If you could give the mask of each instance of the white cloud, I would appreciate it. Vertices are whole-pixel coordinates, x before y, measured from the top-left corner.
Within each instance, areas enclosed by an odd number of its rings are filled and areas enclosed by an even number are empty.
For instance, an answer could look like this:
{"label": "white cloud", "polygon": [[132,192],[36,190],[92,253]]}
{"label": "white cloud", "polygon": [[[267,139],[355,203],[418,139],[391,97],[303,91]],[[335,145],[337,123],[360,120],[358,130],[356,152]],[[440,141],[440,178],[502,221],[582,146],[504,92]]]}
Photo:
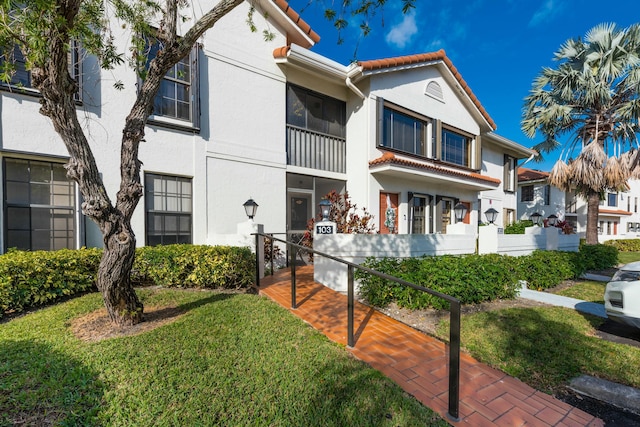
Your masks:
{"label": "white cloud", "polygon": [[391,29],[385,37],[387,43],[401,49],[405,47],[411,41],[412,37],[418,33],[418,29],[416,23],[415,12],[410,12],[405,14],[402,21],[398,24],[392,27]]}
{"label": "white cloud", "polygon": [[546,0],[542,6],[536,11],[529,22],[529,27],[534,27],[540,24],[553,19],[560,13],[563,8],[561,4],[557,4],[554,0]]}

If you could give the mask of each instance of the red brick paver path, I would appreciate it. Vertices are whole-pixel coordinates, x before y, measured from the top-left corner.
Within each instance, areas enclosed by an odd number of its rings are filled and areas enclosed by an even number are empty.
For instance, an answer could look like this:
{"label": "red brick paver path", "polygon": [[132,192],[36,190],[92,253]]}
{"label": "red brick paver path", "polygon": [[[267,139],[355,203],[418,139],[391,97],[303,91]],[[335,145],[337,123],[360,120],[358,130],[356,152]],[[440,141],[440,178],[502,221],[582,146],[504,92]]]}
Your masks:
{"label": "red brick paver path", "polygon": [[[357,357],[392,379],[407,392],[444,417],[454,426],[466,425],[475,427],[496,426],[604,426],[603,421],[535,389],[516,379],[476,361],[467,354],[461,354],[459,421],[455,422],[446,417],[448,409],[448,379],[446,346],[440,341],[416,330],[377,311],[356,302],[354,318],[355,346],[349,350]],[[262,280],[260,292],[283,306],[337,343],[347,345],[347,297],[313,281],[313,267],[297,267],[296,272],[298,309],[291,310],[290,270],[283,270]]]}

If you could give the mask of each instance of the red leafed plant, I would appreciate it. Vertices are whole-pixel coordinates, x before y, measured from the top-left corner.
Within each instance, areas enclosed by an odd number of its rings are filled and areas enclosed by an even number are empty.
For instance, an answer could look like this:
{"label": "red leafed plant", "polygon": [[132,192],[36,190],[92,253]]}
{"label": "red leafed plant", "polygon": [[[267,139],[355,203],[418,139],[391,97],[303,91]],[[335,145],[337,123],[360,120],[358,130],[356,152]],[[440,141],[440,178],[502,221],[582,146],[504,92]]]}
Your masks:
{"label": "red leafed plant", "polygon": [[[372,234],[376,233],[375,224],[371,223],[374,217],[364,208],[358,209],[356,204],[352,203],[347,192],[341,194],[333,190],[323,198],[331,202],[331,207],[329,215],[329,220],[336,223],[337,233],[352,234]],[[308,221],[306,230],[301,243],[305,247],[313,248],[313,242],[314,226],[316,221],[322,221],[322,216],[320,212],[316,218],[312,218]]]}

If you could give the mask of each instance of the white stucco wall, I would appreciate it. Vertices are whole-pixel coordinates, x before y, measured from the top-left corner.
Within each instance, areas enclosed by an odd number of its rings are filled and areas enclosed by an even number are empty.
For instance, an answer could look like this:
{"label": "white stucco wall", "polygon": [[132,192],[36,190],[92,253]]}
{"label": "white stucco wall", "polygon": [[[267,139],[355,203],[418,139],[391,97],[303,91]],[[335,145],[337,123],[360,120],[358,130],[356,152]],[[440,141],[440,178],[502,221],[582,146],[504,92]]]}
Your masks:
{"label": "white stucco wall", "polygon": [[[276,23],[267,24],[261,11],[254,14],[254,21],[260,30],[267,28],[275,34],[273,41],[265,42],[260,31],[253,34],[245,23],[249,4],[244,3],[209,30],[200,41],[199,68],[201,131],[171,129],[153,124],[147,125],[145,139],[140,145],[139,159],[143,162],[141,180],[146,172],[193,178],[193,243],[208,243],[216,238],[207,238],[208,233],[235,233],[237,224],[247,220],[241,205],[251,196],[260,206],[255,221],[266,223],[274,232],[285,230],[285,78],[282,71],[273,61],[273,49],[286,44],[286,37]],[[108,71],[100,70],[90,57],[83,64],[83,105],[78,107],[78,113],[84,126],[109,195],[113,201],[119,186],[120,142],[124,120],[135,98],[136,74],[125,65]],[[38,113],[39,104],[37,97],[9,93],[2,91],[0,97],[0,142],[3,156],[32,158],[57,161],[67,156],[66,150],[46,117]],[[143,198],[131,219],[139,246],[145,244],[145,211]],[[114,26],[115,44],[124,47],[128,45],[128,30]],[[196,15],[207,8],[203,6],[193,11],[184,11],[188,15]],[[113,84],[117,81],[124,83],[124,90],[115,90]]]}

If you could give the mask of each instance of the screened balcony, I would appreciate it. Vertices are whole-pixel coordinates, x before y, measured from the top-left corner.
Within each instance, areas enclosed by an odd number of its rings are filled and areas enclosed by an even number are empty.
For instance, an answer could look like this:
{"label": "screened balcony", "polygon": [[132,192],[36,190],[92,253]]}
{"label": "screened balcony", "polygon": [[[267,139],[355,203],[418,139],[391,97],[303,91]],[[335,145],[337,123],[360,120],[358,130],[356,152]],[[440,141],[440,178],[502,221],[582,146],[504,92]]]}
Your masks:
{"label": "screened balcony", "polygon": [[305,129],[290,125],[287,125],[287,164],[289,165],[340,173],[346,173],[346,139]]}

